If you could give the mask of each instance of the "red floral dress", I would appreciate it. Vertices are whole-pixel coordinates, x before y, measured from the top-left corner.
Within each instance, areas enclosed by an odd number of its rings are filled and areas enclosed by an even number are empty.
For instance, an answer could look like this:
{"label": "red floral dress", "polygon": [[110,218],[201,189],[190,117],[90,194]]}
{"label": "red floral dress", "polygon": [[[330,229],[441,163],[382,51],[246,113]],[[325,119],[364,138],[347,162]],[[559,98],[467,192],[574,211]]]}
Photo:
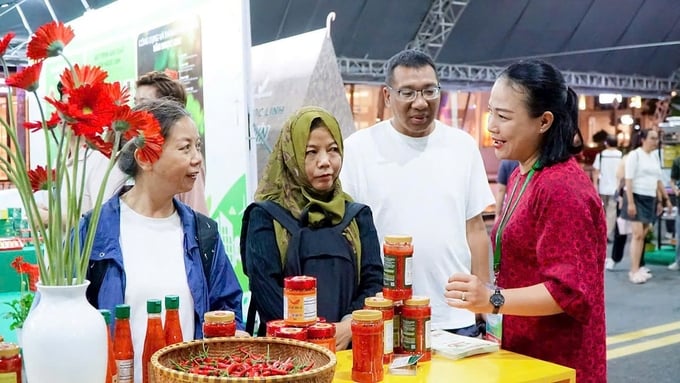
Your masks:
{"label": "red floral dress", "polygon": [[[502,232],[501,246],[501,262],[497,284],[504,289],[525,287],[543,283],[564,312],[557,315],[534,317],[503,315],[502,347],[508,350],[573,368],[577,371],[577,382],[606,382],[606,335],[603,267],[606,254],[606,221],[601,201],[590,180],[574,159],[536,171]],[[518,182],[513,201],[507,201],[506,206],[512,206],[526,178],[515,170],[508,184],[508,197]],[[497,226],[493,229],[491,238],[495,238]]]}

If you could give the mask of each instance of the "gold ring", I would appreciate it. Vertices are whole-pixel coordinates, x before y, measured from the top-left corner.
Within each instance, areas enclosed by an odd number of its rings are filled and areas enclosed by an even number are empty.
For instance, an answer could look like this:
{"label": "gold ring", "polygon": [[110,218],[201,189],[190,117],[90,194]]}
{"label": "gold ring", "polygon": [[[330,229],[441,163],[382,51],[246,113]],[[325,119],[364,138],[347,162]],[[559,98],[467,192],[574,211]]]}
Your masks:
{"label": "gold ring", "polygon": [[462,301],[466,301],[465,294],[465,292],[462,292],[461,299]]}

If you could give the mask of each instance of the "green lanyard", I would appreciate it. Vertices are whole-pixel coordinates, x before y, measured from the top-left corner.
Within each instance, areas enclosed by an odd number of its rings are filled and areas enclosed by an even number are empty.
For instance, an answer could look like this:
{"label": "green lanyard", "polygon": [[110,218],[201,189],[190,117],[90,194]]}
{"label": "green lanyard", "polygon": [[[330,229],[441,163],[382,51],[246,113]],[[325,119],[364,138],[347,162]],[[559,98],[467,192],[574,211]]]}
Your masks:
{"label": "green lanyard", "polygon": [[504,209],[502,217],[495,236],[494,263],[494,273],[496,276],[499,271],[501,258],[501,239],[503,231],[510,217],[514,211],[526,188],[533,176],[535,172],[540,166],[539,161],[537,161],[532,167],[530,171],[529,171],[516,199],[514,198],[519,182],[519,178],[516,182],[514,186],[505,209]]}

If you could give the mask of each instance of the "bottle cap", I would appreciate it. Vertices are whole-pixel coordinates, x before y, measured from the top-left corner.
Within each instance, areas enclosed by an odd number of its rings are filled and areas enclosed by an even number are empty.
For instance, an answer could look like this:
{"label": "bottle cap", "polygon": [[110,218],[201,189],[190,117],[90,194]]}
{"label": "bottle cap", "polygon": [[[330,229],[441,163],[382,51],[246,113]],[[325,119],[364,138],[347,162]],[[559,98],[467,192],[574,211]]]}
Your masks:
{"label": "bottle cap", "polygon": [[380,297],[367,297],[366,296],[364,305],[370,307],[384,308],[388,308],[393,306],[393,302],[392,300]]}
{"label": "bottle cap", "polygon": [[162,307],[162,305],[161,300],[157,299],[148,299],[147,302],[147,313],[152,314],[157,314],[161,313]]}
{"label": "bottle cap", "polygon": [[356,310],[352,312],[352,319],[359,321],[376,321],[382,319],[382,313],[377,310],[361,309],[363,310]]}
{"label": "bottle cap", "polygon": [[425,306],[430,304],[430,300],[429,297],[423,296],[412,296],[411,298],[404,301],[404,305],[407,306]]}
{"label": "bottle cap", "polygon": [[130,306],[127,304],[120,304],[115,306],[115,318],[118,319],[129,319],[130,317]]}
{"label": "bottle cap", "polygon": [[110,310],[102,309],[100,309],[99,312],[101,313],[104,318],[106,324],[109,325],[111,324],[111,314]]}
{"label": "bottle cap", "polygon": [[385,242],[389,244],[410,244],[412,241],[412,236],[404,235],[386,235],[384,238],[384,242]]}
{"label": "bottle cap", "polygon": [[306,290],[316,288],[316,278],[309,276],[292,276],[284,278],[284,288],[299,290]]}
{"label": "bottle cap", "polygon": [[13,343],[7,343],[4,342],[0,343],[0,357],[5,358],[9,358],[14,357],[18,355],[20,350],[18,345],[17,345]]}
{"label": "bottle cap", "polygon": [[175,295],[167,295],[169,296],[165,296],[165,304],[166,310],[171,309],[178,309],[179,307],[179,296]]}
{"label": "bottle cap", "polygon": [[224,323],[233,322],[235,319],[235,314],[231,311],[224,310],[220,311],[212,311],[204,313],[204,321],[208,323]]}

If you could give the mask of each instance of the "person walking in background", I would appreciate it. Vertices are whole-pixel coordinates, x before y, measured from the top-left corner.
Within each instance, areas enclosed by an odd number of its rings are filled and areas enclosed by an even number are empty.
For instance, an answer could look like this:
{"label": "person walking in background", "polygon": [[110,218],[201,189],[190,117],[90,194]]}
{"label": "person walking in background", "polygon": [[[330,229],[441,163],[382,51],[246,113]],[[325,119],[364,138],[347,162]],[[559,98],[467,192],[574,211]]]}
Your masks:
{"label": "person walking in background", "polygon": [[568,88],[561,73],[550,64],[535,59],[509,65],[495,82],[489,98],[490,117],[488,126],[497,158],[518,160],[521,168],[510,178],[511,192],[501,217],[492,230],[496,284],[490,288],[477,276],[460,273],[453,274],[445,286],[445,296],[452,307],[490,315],[487,320],[502,321],[502,330],[493,334],[500,339],[504,349],[574,368],[577,382],[584,383],[606,382],[606,335],[603,262],[606,254],[606,223],[601,201],[591,182],[573,156],[582,149],[582,138],[578,126],[578,98],[572,89]]}
{"label": "person walking in background", "polygon": [[675,259],[667,268],[674,271],[680,270],[680,188],[677,186],[680,181],[680,155],[673,160],[671,171],[671,187],[673,192],[676,197],[676,204],[675,229],[675,241],[676,239],[675,250],[676,254]]}
{"label": "person walking in background", "polygon": [[612,231],[616,215],[615,212],[616,208],[611,206],[610,202],[615,203],[615,195],[618,185],[616,177],[616,170],[623,154],[617,147],[617,142],[616,137],[612,135],[608,135],[605,140],[605,149],[596,155],[593,164],[593,168],[592,181],[602,200],[607,219],[607,233]]}
{"label": "person walking in background", "polygon": [[497,179],[496,201],[495,208],[495,222],[499,219],[505,200],[507,192],[507,183],[510,176],[517,167],[518,167],[519,163],[518,161],[510,160],[501,160],[499,167]]}
{"label": "person walking in background", "polygon": [[[146,328],[146,303],[148,299],[177,294],[180,298],[180,319],[185,341],[203,338],[202,325],[205,312],[216,310],[234,311],[238,330],[244,329],[241,311],[242,291],[219,235],[212,250],[214,256],[207,275],[204,271],[202,257],[197,240],[196,211],[173,198],[176,194],[190,190],[201,165],[200,142],[196,126],[183,106],[172,100],[149,100],[136,106],[133,110],[150,112],[161,126],[161,134],[164,140],[160,157],[154,162],[133,146],[127,146],[120,154],[118,165],[124,172],[134,178],[135,185],[108,200],[102,207],[89,262],[87,280],[100,282],[96,288],[93,282],[88,287],[87,298],[95,308],[113,310],[116,305],[125,303],[131,306],[131,324],[135,353],[135,382],[141,382],[141,360]],[[80,222],[81,240],[85,235],[91,217],[87,215]],[[93,277],[95,269],[102,278]],[[248,335],[240,330],[239,335]]]}
{"label": "person walking in background", "polygon": [[482,281],[489,281],[489,238],[481,213],[494,202],[477,142],[463,130],[449,127],[435,120],[440,103],[440,86],[435,66],[428,54],[415,50],[403,50],[389,60],[383,93],[386,107],[391,111],[392,118],[350,135],[345,142],[345,160],[341,176],[343,189],[358,202],[368,204],[374,212],[379,239],[392,234],[407,234],[413,236],[413,294],[429,296],[432,308],[431,328],[449,330],[462,335],[475,336],[479,335],[475,315],[465,310],[452,310],[448,307],[440,289],[453,272],[473,273]]}
{"label": "person walking in background", "polygon": [[[343,160],[343,140],[338,122],[330,113],[320,107],[304,107],[297,111],[284,125],[258,185],[255,201],[272,201],[286,210],[299,225],[315,228],[335,226],[344,221],[349,209],[355,205],[349,195],[344,192],[338,179]],[[343,255],[334,251],[304,262],[302,254],[293,254],[304,270],[324,268],[323,276],[309,272],[305,274],[317,277],[318,303],[318,315],[336,323],[336,349],[345,349],[351,340],[351,311],[363,308],[365,298],[382,291],[383,271],[379,243],[370,208],[362,204],[357,214],[342,232],[353,253]],[[248,235],[242,242],[242,251],[254,302],[262,323],[284,317],[283,283],[284,277],[295,275],[288,259],[284,257],[288,252],[291,235],[263,206],[253,204],[245,211],[243,231]],[[309,247],[323,248],[324,244],[314,244],[312,236],[302,236],[299,250]]]}
{"label": "person walking in background", "polygon": [[[163,72],[153,71],[143,75],[137,80],[136,85],[135,104],[149,100],[161,98],[170,99],[178,102],[184,107],[186,107],[187,101],[187,95],[184,86],[178,81],[173,79]],[[205,190],[205,164],[202,165],[193,188],[186,192],[180,193],[177,197],[180,201],[188,205],[193,209],[205,215],[209,215],[206,203]]]}
{"label": "person walking in background", "polygon": [[[660,162],[657,151],[659,138],[658,132],[650,129],[640,130],[641,146],[629,153],[626,160],[625,169],[625,189],[621,218],[631,221],[632,235],[630,246],[631,265],[629,275],[630,282],[636,284],[645,283],[652,275],[640,269],[640,259],[644,246],[645,237],[663,209],[662,201],[666,201],[667,207],[672,208],[671,204],[662,181],[662,176]],[[657,194],[662,198],[657,200]]]}

